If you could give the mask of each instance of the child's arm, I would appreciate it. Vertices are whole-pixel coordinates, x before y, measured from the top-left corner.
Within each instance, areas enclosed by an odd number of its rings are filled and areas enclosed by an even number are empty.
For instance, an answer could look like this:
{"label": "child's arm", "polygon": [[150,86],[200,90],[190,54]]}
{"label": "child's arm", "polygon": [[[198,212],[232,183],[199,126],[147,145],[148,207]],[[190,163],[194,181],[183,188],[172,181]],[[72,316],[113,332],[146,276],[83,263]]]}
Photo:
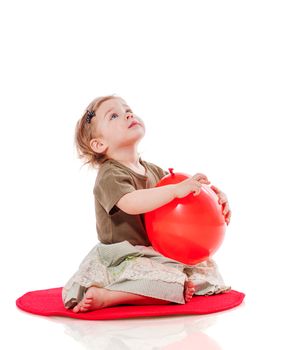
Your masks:
{"label": "child's arm", "polygon": [[207,178],[204,174],[198,173],[192,177],[181,182],[177,184],[166,185],[164,186],[146,189],[138,190],[125,194],[117,203],[117,207],[128,214],[135,215],[144,213],[153,210],[162,206],[173,200],[175,198],[182,198],[192,192],[193,192],[196,197],[200,192],[201,184],[211,184]]}

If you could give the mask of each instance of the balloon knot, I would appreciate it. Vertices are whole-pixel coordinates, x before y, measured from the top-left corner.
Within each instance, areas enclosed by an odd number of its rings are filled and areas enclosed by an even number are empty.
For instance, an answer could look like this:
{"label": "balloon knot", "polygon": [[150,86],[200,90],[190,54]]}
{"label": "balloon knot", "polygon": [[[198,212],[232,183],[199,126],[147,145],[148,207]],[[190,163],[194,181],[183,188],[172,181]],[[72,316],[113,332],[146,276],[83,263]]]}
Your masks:
{"label": "balloon knot", "polygon": [[174,169],[172,168],[168,168],[169,171],[172,176],[174,175],[174,170],[173,172]]}

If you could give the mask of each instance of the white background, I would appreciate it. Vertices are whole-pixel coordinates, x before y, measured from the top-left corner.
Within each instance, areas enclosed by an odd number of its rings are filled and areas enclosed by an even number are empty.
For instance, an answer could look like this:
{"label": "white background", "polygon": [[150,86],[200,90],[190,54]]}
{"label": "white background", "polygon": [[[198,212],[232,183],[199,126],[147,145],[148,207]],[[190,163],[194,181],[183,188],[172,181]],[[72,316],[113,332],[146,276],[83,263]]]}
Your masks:
{"label": "white background", "polygon": [[[296,322],[292,317],[297,315],[297,177],[297,145],[298,48],[298,12],[296,1],[155,1],[76,1],[10,1],[0,2],[1,61],[1,183],[1,308],[2,314],[1,339],[7,349],[25,348],[104,349],[251,349],[276,348],[297,349]],[[147,130],[139,149],[143,159],[190,174],[201,171],[228,196],[233,215],[223,245],[214,256],[227,283],[246,294],[245,304],[234,310],[214,315],[153,319],[88,322],[69,319],[39,317],[19,311],[15,306],[15,299],[31,290],[62,286],[74,272],[81,260],[96,242],[95,223],[92,192],[95,172],[85,167],[77,160],[73,142],[75,124],[89,102],[95,97],[113,93],[122,96],[145,122]]]}

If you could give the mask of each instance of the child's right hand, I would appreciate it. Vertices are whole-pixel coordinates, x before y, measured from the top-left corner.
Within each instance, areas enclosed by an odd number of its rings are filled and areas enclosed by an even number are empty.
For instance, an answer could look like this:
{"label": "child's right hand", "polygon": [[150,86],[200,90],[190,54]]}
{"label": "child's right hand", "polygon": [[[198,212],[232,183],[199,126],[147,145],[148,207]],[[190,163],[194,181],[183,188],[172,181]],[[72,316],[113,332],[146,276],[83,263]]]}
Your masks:
{"label": "child's right hand", "polygon": [[190,178],[183,181],[179,183],[174,185],[174,192],[175,198],[182,198],[186,196],[190,193],[193,192],[194,197],[195,196],[199,195],[201,188],[202,184],[210,184],[210,182],[207,177],[207,176],[201,173],[196,174]]}

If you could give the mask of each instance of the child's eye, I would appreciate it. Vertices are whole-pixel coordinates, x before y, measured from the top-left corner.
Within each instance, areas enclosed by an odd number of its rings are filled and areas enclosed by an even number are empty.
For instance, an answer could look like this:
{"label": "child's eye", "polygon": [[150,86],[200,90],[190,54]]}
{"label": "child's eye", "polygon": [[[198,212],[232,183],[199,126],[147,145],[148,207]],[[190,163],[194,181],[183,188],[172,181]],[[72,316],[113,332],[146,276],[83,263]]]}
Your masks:
{"label": "child's eye", "polygon": [[113,113],[110,118],[110,119],[114,119],[114,115],[116,117],[118,117],[118,114],[114,113]]}

